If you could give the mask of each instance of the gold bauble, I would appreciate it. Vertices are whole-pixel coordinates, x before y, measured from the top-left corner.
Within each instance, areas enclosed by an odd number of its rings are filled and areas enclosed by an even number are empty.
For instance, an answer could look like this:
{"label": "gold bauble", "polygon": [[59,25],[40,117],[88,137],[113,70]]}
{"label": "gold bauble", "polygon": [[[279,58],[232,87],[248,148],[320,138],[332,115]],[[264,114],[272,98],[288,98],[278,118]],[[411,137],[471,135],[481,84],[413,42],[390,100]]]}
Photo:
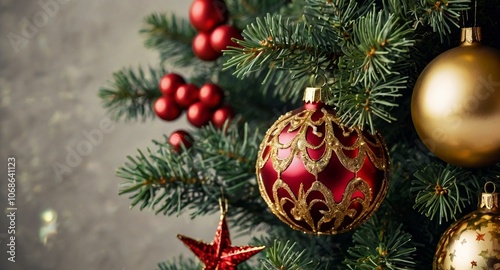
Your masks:
{"label": "gold bauble", "polygon": [[428,64],[419,77],[415,85],[411,102],[411,112],[414,125],[420,138],[429,150],[439,158],[448,163],[459,166],[468,167],[481,167],[491,165],[500,161],[500,51],[484,45],[480,43],[480,31],[478,27],[462,29],[462,43],[457,47],[449,50],[441,54]]}
{"label": "gold bauble", "polygon": [[498,193],[482,193],[482,201],[479,209],[465,216],[450,226],[442,236],[439,243],[435,254],[433,266],[433,270],[462,270],[479,269],[496,270],[500,269],[500,211]]}

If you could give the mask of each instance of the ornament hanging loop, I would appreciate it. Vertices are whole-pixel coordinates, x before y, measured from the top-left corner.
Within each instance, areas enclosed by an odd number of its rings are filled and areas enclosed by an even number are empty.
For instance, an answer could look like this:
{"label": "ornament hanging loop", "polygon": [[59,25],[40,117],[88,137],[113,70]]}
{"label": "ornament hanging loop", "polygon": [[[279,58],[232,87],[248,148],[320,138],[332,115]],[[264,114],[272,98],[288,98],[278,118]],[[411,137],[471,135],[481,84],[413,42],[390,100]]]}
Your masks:
{"label": "ornament hanging loop", "polygon": [[490,193],[494,193],[496,192],[496,185],[491,181],[489,181],[485,183],[484,187],[484,191],[485,193],[489,193],[489,192],[488,191],[487,189],[490,184],[493,188],[493,191],[491,192]]}

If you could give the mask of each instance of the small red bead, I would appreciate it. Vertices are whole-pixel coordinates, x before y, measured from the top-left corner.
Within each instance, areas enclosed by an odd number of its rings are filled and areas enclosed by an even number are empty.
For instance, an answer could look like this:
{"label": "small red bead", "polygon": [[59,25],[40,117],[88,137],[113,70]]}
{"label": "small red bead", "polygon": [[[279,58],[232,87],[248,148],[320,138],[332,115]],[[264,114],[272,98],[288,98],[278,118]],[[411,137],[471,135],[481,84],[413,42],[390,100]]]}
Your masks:
{"label": "small red bead", "polygon": [[219,106],[222,102],[224,98],[224,93],[222,89],[222,88],[215,84],[211,83],[207,83],[202,86],[199,91],[199,100],[204,103],[207,107],[211,108],[215,108]]}
{"label": "small red bead", "polygon": [[235,113],[233,109],[228,105],[226,105],[218,109],[213,113],[211,121],[215,127],[221,129],[224,125],[226,121],[229,121],[234,117]]}
{"label": "small red bead", "polygon": [[174,120],[178,118],[181,114],[182,112],[181,110],[175,101],[172,97],[164,96],[163,96],[159,98],[154,102],[153,109],[157,116],[162,119],[168,121]]}
{"label": "small red bead", "polygon": [[189,19],[192,26],[196,29],[201,32],[208,32],[227,21],[228,17],[228,10],[226,5],[223,0],[195,0],[191,5],[189,11]]}
{"label": "small red bead", "polygon": [[192,49],[194,54],[200,59],[206,61],[211,61],[216,60],[220,55],[221,57],[221,52],[214,50],[210,44],[210,33],[199,32],[194,38],[192,42]]}
{"label": "small red bead", "polygon": [[187,119],[189,123],[196,127],[200,127],[207,124],[210,120],[212,116],[212,112],[210,110],[205,104],[200,101],[199,101],[189,106],[189,107],[187,111]]}
{"label": "small red bead", "polygon": [[173,96],[175,93],[178,87],[185,83],[185,81],[183,77],[178,74],[174,73],[168,73],[162,77],[159,83],[159,88],[162,94],[168,96]]}
{"label": "small red bead", "polygon": [[227,25],[221,25],[214,29],[210,36],[210,43],[212,48],[216,51],[221,52],[222,50],[226,50],[228,46],[241,47],[240,45],[232,41],[232,37],[242,41],[243,37],[241,35],[239,30],[233,26]]}
{"label": "small red bead", "polygon": [[168,143],[169,142],[173,147],[173,151],[178,152],[182,151],[182,144],[187,149],[191,147],[193,143],[193,139],[191,135],[186,131],[181,129],[182,130],[177,130],[172,133],[169,137]]}
{"label": "small red bead", "polygon": [[174,96],[175,100],[180,107],[183,108],[187,108],[198,100],[199,90],[197,86],[193,84],[184,84],[180,86],[179,86],[176,91]]}

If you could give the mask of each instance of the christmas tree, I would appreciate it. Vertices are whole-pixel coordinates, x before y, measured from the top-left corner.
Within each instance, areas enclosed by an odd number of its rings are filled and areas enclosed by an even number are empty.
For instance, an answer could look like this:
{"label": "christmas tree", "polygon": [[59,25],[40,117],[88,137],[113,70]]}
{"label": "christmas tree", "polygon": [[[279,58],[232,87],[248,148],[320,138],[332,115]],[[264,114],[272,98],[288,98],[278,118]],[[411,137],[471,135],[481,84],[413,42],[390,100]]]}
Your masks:
{"label": "christmas tree", "polygon": [[[239,263],[238,269],[431,269],[441,235],[452,222],[476,208],[480,192],[487,181],[500,184],[498,101],[498,66],[494,66],[482,77],[488,84],[477,101],[478,105],[461,114],[458,107],[446,108],[463,121],[456,125],[431,114],[432,120],[443,126],[440,137],[425,137],[426,129],[433,124],[421,110],[439,107],[455,96],[443,97],[434,91],[438,105],[421,104],[415,96],[430,87],[425,81],[443,78],[441,84],[457,86],[475,84],[462,77],[459,68],[441,68],[423,78],[419,78],[432,59],[460,45],[463,29],[481,25],[481,43],[492,48],[500,48],[497,36],[500,1],[434,0],[331,1],[307,0],[195,0],[186,16],[158,13],[147,16],[142,33],[146,36],[145,47],[159,51],[159,67],[119,70],[99,94],[114,120],[174,120],[185,110],[193,129],[154,137],[151,147],[131,154],[116,173],[121,180],[120,195],[130,196],[131,206],[172,217],[189,211],[193,218],[218,212],[222,202],[226,204],[214,244],[201,253],[217,252],[230,244],[224,235],[226,215],[230,229],[236,233],[263,232],[248,244],[267,248],[257,255],[256,264]],[[333,193],[334,202],[320,196],[294,201],[309,204],[305,209],[289,205],[293,200],[281,191],[273,194],[280,199],[272,203],[266,181],[277,176],[280,182],[293,181],[300,183],[300,196],[310,196],[302,190],[316,185],[323,195]],[[339,160],[360,182],[358,191],[348,193],[348,188],[336,185],[338,168],[325,162],[329,175],[317,168],[323,160],[307,156],[319,149]],[[276,169],[282,160],[283,134],[293,132],[293,124],[310,126],[304,138],[286,148],[295,155],[280,171]],[[158,269],[200,269],[205,263],[206,269],[217,269],[208,261],[193,257],[158,263]],[[287,172],[297,161],[304,162],[308,172],[316,177],[309,183],[300,176]],[[458,145],[472,154],[456,154],[452,141],[466,132],[471,145]],[[341,209],[339,195],[348,199],[356,197],[356,205]],[[336,216],[318,221],[315,215],[305,218],[312,210]],[[456,83],[441,76],[450,70],[465,81]],[[318,107],[302,107],[304,92],[307,88],[317,91],[304,101]],[[310,145],[312,137],[321,140],[331,139],[332,144]],[[474,148],[482,148],[482,142],[489,146],[487,153],[474,154]],[[185,243],[202,249],[206,247],[180,236]],[[367,182],[364,178],[369,178],[370,185],[361,196],[359,191]],[[317,209],[313,205],[319,201],[326,205]],[[189,77],[178,73],[190,68]],[[220,262],[222,269],[236,269]],[[304,120],[309,110],[316,115]],[[166,71],[166,62],[175,68]],[[292,110],[299,118],[290,119]],[[476,118],[476,111],[481,111],[482,117]],[[325,192],[326,183],[334,183]],[[482,125],[466,125],[474,121]]]}

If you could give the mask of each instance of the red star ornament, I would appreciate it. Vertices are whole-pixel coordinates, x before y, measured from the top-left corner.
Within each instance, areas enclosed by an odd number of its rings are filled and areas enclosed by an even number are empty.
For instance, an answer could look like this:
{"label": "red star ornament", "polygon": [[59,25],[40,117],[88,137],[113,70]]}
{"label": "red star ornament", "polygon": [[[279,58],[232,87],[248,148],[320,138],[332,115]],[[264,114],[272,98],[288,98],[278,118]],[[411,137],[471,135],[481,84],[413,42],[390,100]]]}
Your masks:
{"label": "red star ornament", "polygon": [[264,246],[257,247],[249,246],[231,246],[230,238],[225,216],[226,211],[221,207],[221,218],[213,241],[210,245],[179,234],[177,237],[205,264],[204,270],[236,270],[237,265],[245,261],[265,248]]}

